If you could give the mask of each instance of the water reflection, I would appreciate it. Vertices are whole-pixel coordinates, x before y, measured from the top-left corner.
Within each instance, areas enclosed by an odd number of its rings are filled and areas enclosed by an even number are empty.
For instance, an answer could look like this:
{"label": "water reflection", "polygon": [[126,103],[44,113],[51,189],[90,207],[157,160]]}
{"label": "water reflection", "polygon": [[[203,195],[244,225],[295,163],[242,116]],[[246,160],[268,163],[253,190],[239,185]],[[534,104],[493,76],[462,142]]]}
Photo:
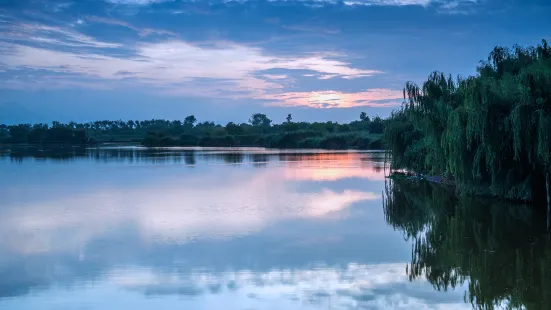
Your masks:
{"label": "water reflection", "polygon": [[14,162],[21,163],[25,161],[51,161],[68,162],[86,159],[114,163],[153,163],[160,164],[181,163],[183,157],[185,164],[194,165],[198,157],[202,162],[235,163],[242,163],[247,162],[259,164],[275,161],[284,162],[327,162],[354,163],[363,162],[367,166],[372,166],[375,162],[377,169],[382,168],[382,162],[385,154],[376,151],[365,153],[359,158],[357,152],[349,151],[299,150],[282,150],[251,147],[238,148],[192,147],[147,148],[132,146],[125,146],[110,147],[104,146],[95,148],[79,147],[25,146],[0,146],[0,159],[7,158]]}
{"label": "water reflection", "polygon": [[471,303],[474,308],[492,309],[499,308],[548,309],[551,304],[551,246],[548,235],[545,231],[545,213],[526,205],[519,205],[487,199],[475,198],[466,198],[456,199],[453,193],[453,189],[424,183],[414,183],[410,181],[396,180],[387,184],[385,207],[385,215],[388,223],[402,232],[413,244],[412,258],[407,270],[410,281],[425,277],[438,291],[450,290],[467,283],[468,289],[465,295],[465,301]]}
{"label": "water reflection", "polygon": [[0,158],[0,233],[3,237],[0,241],[0,309],[149,309],[155,307],[166,309],[408,309],[464,307],[461,290],[445,293],[435,292],[426,281],[409,282],[405,269],[411,249],[410,245],[385,222],[381,202],[385,169],[382,155],[377,153],[290,151],[255,149],[145,149],[129,147],[117,148],[52,150],[42,149],[4,149]]}

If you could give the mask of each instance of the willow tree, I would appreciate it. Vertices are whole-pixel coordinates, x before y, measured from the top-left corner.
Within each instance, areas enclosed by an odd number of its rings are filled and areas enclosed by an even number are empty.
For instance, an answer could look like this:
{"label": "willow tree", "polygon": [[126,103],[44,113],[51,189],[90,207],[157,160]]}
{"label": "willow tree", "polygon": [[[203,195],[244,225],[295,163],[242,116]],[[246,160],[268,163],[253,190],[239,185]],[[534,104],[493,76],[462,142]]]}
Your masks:
{"label": "willow tree", "polygon": [[524,48],[516,46],[512,49],[497,47],[490,53],[488,60],[481,63],[475,76],[454,79],[436,71],[420,86],[409,82],[404,89],[404,103],[401,109],[392,115],[385,132],[386,143],[393,152],[393,167],[398,168],[407,168],[420,172],[445,175],[456,180],[459,190],[469,193],[481,192],[508,199],[530,201],[545,201],[551,166],[551,49],[545,40],[539,46]]}

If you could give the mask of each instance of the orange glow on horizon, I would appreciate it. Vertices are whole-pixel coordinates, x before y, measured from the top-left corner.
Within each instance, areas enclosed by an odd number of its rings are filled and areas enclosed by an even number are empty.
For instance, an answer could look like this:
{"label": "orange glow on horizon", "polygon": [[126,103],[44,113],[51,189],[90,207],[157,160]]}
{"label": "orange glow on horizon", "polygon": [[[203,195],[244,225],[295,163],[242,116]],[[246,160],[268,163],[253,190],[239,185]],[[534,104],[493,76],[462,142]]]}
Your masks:
{"label": "orange glow on horizon", "polygon": [[328,91],[296,92],[292,92],[277,94],[265,95],[258,98],[272,101],[271,105],[278,106],[299,106],[315,108],[344,108],[364,106],[377,107],[386,107],[399,105],[403,96],[402,92],[397,90],[378,88],[380,89],[371,89],[364,91],[352,93],[346,93],[332,90]]}

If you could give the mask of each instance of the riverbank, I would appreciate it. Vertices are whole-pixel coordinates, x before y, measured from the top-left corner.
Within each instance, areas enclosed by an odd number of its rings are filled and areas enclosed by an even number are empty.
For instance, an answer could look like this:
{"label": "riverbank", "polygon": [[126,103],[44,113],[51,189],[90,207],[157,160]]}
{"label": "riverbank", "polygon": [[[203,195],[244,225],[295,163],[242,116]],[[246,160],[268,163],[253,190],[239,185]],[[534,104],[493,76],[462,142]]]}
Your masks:
{"label": "riverbank", "polygon": [[387,178],[394,179],[414,181],[428,181],[426,182],[450,186],[456,186],[455,181],[452,179],[446,178],[442,176],[434,175],[428,175],[411,173],[397,172],[392,172]]}

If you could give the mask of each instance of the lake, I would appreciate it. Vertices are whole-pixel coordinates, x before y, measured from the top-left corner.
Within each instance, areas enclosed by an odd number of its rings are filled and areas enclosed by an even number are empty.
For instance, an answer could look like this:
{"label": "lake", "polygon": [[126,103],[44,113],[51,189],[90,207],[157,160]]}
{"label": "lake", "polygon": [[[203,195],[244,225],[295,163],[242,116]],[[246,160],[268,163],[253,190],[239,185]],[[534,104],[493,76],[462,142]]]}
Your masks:
{"label": "lake", "polygon": [[542,309],[551,304],[551,249],[543,214],[528,206],[478,199],[456,198],[451,188],[406,180],[389,181],[382,152],[279,151],[254,148],[209,149],[113,147],[61,149],[3,148],[0,153],[0,309],[7,309],[315,309],[456,309],[516,307]]}

